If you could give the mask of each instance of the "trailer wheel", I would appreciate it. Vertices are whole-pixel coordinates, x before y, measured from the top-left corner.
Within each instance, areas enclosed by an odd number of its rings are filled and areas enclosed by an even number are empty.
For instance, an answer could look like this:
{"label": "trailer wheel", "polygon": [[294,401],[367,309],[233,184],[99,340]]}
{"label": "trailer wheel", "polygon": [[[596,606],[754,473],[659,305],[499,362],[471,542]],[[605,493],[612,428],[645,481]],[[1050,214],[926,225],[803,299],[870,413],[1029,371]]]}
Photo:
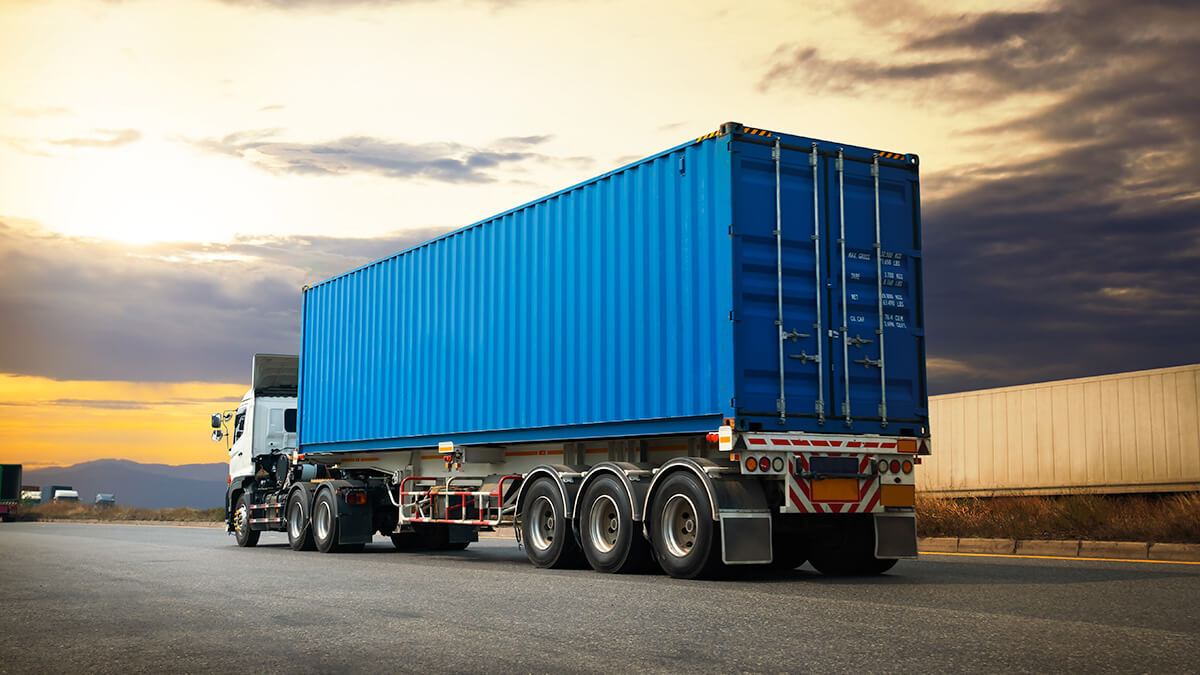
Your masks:
{"label": "trailer wheel", "polygon": [[772,525],[772,541],[773,561],[770,565],[771,569],[778,571],[789,571],[801,566],[807,561],[806,537],[804,531],[787,525],[783,517],[777,516]]}
{"label": "trailer wheel", "polygon": [[879,559],[874,556],[874,521],[869,517],[848,521],[844,526],[834,530],[828,530],[813,545],[808,555],[809,561],[816,570],[828,576],[870,576],[882,574],[896,565],[897,559]]}
{"label": "trailer wheel", "polygon": [[540,478],[531,485],[525,498],[521,518],[521,537],[528,559],[538,568],[563,568],[577,565],[579,561],[579,551],[570,529],[570,522],[565,516],[565,506],[555,483],[548,478]]}
{"label": "trailer wheel", "polygon": [[609,573],[626,573],[646,570],[651,562],[649,545],[633,518],[629,495],[620,481],[611,474],[599,475],[589,487],[581,503],[580,522],[580,539],[582,548],[588,562],[595,571]]}
{"label": "trailer wheel", "polygon": [[655,555],[662,569],[669,575],[676,578],[695,578],[712,575],[720,566],[720,550],[719,533],[711,515],[711,503],[704,487],[690,472],[680,471],[667,477],[653,495],[649,531]]}
{"label": "trailer wheel", "polygon": [[389,536],[395,548],[399,551],[412,551],[420,548],[422,544],[418,535],[414,532],[403,532],[399,533],[391,533]]}
{"label": "trailer wheel", "polygon": [[314,549],[315,547],[309,520],[307,497],[303,491],[297,491],[290,497],[287,507],[287,528],[289,544],[292,549],[298,551],[309,551]]}
{"label": "trailer wheel", "polygon": [[250,529],[249,516],[249,508],[250,502],[248,494],[243,492],[238,499],[233,519],[235,538],[237,545],[241,547],[253,547],[258,543],[261,532]]}

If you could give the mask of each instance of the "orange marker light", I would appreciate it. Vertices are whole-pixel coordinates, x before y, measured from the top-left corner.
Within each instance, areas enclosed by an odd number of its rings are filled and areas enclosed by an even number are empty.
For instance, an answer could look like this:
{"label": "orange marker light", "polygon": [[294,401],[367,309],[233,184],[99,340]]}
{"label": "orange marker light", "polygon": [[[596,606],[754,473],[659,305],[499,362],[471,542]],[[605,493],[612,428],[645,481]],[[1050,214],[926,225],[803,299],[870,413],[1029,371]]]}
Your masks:
{"label": "orange marker light", "polygon": [[758,466],[758,460],[753,457],[747,457],[745,461],[745,467],[747,471],[752,472],[756,470]]}

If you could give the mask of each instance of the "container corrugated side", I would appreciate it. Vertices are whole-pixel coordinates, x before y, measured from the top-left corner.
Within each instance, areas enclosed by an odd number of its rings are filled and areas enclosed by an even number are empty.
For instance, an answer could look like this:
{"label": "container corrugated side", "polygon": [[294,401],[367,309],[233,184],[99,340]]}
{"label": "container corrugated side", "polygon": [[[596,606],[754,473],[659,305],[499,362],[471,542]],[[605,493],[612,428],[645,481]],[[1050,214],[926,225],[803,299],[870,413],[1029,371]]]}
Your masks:
{"label": "container corrugated side", "polygon": [[717,139],[682,146],[309,288],[304,294],[300,400],[300,440],[307,451],[422,446],[448,439],[466,442],[486,437],[491,442],[682,432],[716,428],[731,397],[730,263],[728,154]]}
{"label": "container corrugated side", "polygon": [[1200,489],[1200,364],[930,397],[934,453],[923,461],[922,492],[950,495],[1057,494],[1085,491],[1115,493]]}

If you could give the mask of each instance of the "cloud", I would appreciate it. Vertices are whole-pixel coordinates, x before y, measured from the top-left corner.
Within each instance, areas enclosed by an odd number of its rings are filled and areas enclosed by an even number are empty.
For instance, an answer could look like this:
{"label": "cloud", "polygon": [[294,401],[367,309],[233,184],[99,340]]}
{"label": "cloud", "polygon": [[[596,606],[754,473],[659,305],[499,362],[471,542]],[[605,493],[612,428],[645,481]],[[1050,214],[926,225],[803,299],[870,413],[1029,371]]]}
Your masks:
{"label": "cloud", "polygon": [[[403,6],[432,3],[436,0],[217,0],[222,3],[241,7],[250,6],[282,10],[325,9],[342,9],[350,7],[382,7]],[[474,3],[492,6],[498,8],[505,8],[517,5],[526,0],[472,0],[468,3],[464,0],[464,4]]]}
{"label": "cloud", "polygon": [[0,220],[0,333],[0,372],[47,377],[62,380],[117,380],[159,382],[243,382],[246,378],[249,356],[256,352],[294,353],[298,352],[300,287],[424,241],[443,230],[424,230],[371,239],[324,237],[285,237],[245,238],[222,244],[168,243],[137,247],[34,230]]}
{"label": "cloud", "polygon": [[363,136],[352,136],[321,143],[303,143],[272,140],[280,132],[272,129],[236,132],[217,139],[193,140],[193,145],[204,150],[240,158],[261,169],[275,173],[306,175],[374,174],[392,178],[411,178],[452,183],[482,183],[495,181],[489,170],[532,161],[554,161],[549,157],[529,150],[549,140],[550,136],[526,136],[501,139],[488,148],[474,148],[451,142],[412,144]]}
{"label": "cloud", "polygon": [[63,146],[86,148],[111,148],[126,145],[138,141],[141,137],[141,133],[133,129],[98,129],[94,131],[99,136],[58,139],[48,141],[53,144]]}
{"label": "cloud", "polygon": [[884,25],[907,38],[897,51],[840,60],[804,45],[785,45],[775,52],[760,82],[760,88],[900,95],[927,107],[950,106],[969,112],[1033,93],[1043,98],[1014,117],[971,132],[1002,147],[1021,147],[1022,153],[991,153],[985,163],[924,175],[923,182],[944,187],[942,197],[924,204],[925,289],[928,344],[933,392],[1199,362],[1200,285],[1200,88],[1194,64],[1200,61],[1200,6],[1190,2],[1064,2],[1034,11],[890,18]]}
{"label": "cloud", "polygon": [[0,108],[9,113],[19,117],[34,118],[40,118],[66,116],[73,114],[69,108],[58,106],[18,106],[7,104],[0,104]]}
{"label": "cloud", "polygon": [[267,112],[283,110],[287,107],[282,104],[272,104],[260,107],[257,111],[260,112]]}

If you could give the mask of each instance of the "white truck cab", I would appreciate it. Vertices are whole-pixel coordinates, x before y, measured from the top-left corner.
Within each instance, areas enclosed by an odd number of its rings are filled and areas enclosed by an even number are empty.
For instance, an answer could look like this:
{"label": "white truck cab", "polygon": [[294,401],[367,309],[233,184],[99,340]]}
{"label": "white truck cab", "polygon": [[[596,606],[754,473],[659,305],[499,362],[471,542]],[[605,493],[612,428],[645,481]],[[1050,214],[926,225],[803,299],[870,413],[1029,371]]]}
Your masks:
{"label": "white truck cab", "polygon": [[298,357],[293,355],[255,354],[253,361],[252,385],[236,409],[212,415],[213,440],[227,439],[231,482],[244,477],[251,477],[256,473],[254,457],[295,452],[297,445],[296,421],[298,368]]}

